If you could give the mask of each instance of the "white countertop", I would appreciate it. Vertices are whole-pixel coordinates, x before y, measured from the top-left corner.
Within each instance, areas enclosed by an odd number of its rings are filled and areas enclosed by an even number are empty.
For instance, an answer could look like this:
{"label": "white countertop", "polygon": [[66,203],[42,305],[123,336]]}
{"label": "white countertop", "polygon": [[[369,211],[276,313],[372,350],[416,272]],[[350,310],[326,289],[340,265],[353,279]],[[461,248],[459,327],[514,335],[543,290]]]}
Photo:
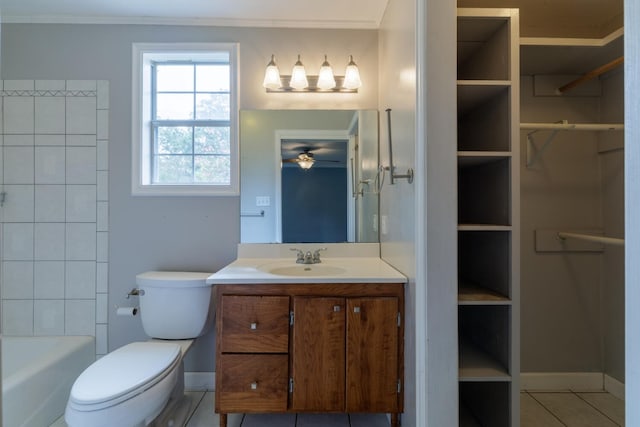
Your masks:
{"label": "white countertop", "polygon": [[[294,254],[285,258],[253,257],[255,258],[244,257],[238,259],[207,278],[207,284],[263,284],[304,283],[407,283],[407,278],[384,261],[378,257],[365,256],[347,257],[323,257],[320,264],[296,264]],[[276,274],[283,271],[287,274]]]}

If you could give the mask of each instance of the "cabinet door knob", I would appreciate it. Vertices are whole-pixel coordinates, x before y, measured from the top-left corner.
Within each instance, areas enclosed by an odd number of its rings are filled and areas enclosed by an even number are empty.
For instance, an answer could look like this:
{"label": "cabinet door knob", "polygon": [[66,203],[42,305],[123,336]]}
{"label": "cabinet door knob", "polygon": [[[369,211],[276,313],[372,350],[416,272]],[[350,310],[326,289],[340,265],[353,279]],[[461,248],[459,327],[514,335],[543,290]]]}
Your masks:
{"label": "cabinet door knob", "polygon": [[333,311],[335,312],[339,312],[341,311],[341,307],[340,305],[336,305],[333,307]]}
{"label": "cabinet door knob", "polygon": [[257,390],[258,384],[257,382],[253,382],[250,384],[251,390]]}
{"label": "cabinet door knob", "polygon": [[252,330],[256,330],[257,328],[257,322],[253,322],[251,323],[250,324],[250,329]]}
{"label": "cabinet door knob", "polygon": [[356,307],[358,306],[354,307],[353,311],[355,312],[353,313],[360,313],[361,310],[360,307]]}

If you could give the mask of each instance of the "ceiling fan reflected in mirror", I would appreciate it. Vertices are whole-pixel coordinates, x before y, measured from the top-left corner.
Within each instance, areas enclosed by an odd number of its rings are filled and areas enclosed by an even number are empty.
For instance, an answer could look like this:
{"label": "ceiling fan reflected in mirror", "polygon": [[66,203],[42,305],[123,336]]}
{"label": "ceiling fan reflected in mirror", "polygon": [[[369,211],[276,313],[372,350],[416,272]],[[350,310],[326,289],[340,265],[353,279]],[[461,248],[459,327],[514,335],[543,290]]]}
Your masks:
{"label": "ceiling fan reflected in mirror", "polygon": [[282,160],[283,163],[297,163],[300,168],[306,170],[310,169],[316,162],[320,162],[341,163],[337,160],[328,160],[316,159],[310,149],[305,149],[299,154],[295,158],[283,159]]}

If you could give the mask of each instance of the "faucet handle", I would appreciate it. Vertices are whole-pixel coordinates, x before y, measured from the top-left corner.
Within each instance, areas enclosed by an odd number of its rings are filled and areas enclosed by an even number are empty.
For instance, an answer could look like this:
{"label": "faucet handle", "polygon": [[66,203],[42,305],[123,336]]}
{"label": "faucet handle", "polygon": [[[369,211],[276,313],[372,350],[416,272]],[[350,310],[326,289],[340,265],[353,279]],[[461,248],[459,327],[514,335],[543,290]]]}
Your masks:
{"label": "faucet handle", "polygon": [[321,248],[320,248],[314,251],[313,256],[313,262],[315,263],[319,263],[321,262],[320,257],[320,251],[325,251],[328,249],[325,247]]}
{"label": "faucet handle", "polygon": [[290,251],[295,251],[297,252],[296,256],[297,256],[296,262],[299,263],[299,262],[303,262],[304,260],[305,255],[303,251],[297,248],[290,248]]}

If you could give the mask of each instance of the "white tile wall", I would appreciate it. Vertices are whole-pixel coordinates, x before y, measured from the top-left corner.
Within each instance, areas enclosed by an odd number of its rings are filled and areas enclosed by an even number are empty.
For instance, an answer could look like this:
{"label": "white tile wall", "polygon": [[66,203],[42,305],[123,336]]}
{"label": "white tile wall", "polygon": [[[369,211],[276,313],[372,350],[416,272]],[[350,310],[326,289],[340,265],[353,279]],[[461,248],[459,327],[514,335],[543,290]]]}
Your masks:
{"label": "white tile wall", "polygon": [[60,147],[39,146],[35,148],[35,183],[40,184],[65,184],[65,147]]}
{"label": "white tile wall", "polygon": [[108,319],[108,232],[109,228],[108,185],[108,153],[109,85],[107,81],[71,80],[0,80],[0,183],[7,199],[0,209],[0,224],[2,236],[0,275],[2,306],[2,333],[9,335],[95,335],[97,356],[107,353]]}
{"label": "white tile wall", "polygon": [[34,223],[34,259],[41,260],[65,260],[65,223]]}
{"label": "white tile wall", "polygon": [[34,105],[35,107],[34,97],[5,97],[3,104],[3,118],[4,134],[34,134]]}
{"label": "white tile wall", "polygon": [[34,296],[34,274],[32,261],[4,261],[2,268],[2,280],[4,285],[2,288],[2,298],[7,299],[32,299]]}
{"label": "white tile wall", "polygon": [[65,295],[65,261],[35,261],[34,266],[34,297],[37,299],[64,299]]}
{"label": "white tile wall", "polygon": [[33,260],[34,248],[34,223],[5,223],[3,227],[3,260]]}
{"label": "white tile wall", "polygon": [[9,146],[5,144],[3,149],[4,153],[4,165],[3,169],[4,175],[4,184],[34,184],[34,147],[23,147]]}
{"label": "white tile wall", "polygon": [[65,134],[65,100],[61,97],[35,97],[35,134]]}
{"label": "white tile wall", "polygon": [[5,222],[34,222],[34,185],[4,185],[4,191],[10,195],[10,199],[6,200],[6,204],[4,207],[3,217]]}
{"label": "white tile wall", "polygon": [[65,207],[66,189],[65,185],[45,185],[35,185],[35,222],[65,222]]}

